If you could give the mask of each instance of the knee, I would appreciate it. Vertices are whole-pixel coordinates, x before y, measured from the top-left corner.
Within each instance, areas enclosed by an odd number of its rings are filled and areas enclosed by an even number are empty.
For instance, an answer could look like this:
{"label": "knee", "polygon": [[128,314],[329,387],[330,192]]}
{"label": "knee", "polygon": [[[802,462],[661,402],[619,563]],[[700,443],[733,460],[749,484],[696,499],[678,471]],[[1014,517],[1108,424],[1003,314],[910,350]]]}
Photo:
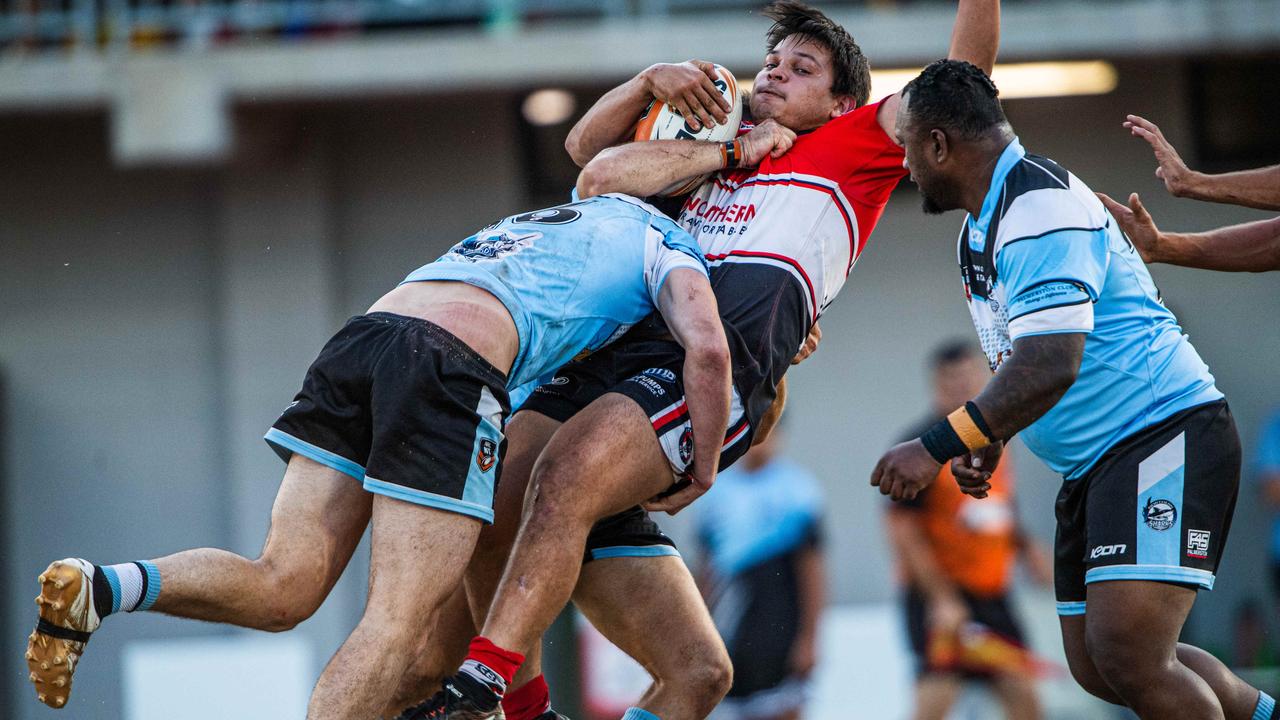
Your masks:
{"label": "knee", "polygon": [[572,463],[553,455],[539,460],[532,473],[530,479],[532,489],[531,498],[526,510],[529,522],[539,522],[553,519],[560,521],[574,517],[580,509],[581,493],[574,489],[575,474]]}
{"label": "knee", "polygon": [[[1090,661],[1102,683],[1113,693],[1131,702],[1134,698],[1161,687],[1161,678],[1170,666],[1173,657],[1124,627],[1096,627],[1091,625],[1086,635],[1087,648]],[[1085,688],[1094,694],[1099,694],[1092,689]]]}
{"label": "knee", "polygon": [[323,571],[318,569],[281,561],[265,555],[254,563],[262,575],[265,591],[260,599],[262,611],[260,629],[270,632],[280,632],[289,631],[312,616],[322,603],[327,593],[327,588]]}
{"label": "knee", "polygon": [[701,648],[691,656],[683,655],[681,659],[682,665],[672,676],[660,678],[660,681],[669,685],[678,684],[682,691],[705,715],[715,708],[729,691],[733,682],[733,667],[728,655],[722,646],[715,648]]}
{"label": "knee", "polygon": [[1114,692],[1102,677],[1089,657],[1075,657],[1068,654],[1068,667],[1073,678],[1079,686],[1091,695],[1109,702],[1116,703],[1117,698]]}

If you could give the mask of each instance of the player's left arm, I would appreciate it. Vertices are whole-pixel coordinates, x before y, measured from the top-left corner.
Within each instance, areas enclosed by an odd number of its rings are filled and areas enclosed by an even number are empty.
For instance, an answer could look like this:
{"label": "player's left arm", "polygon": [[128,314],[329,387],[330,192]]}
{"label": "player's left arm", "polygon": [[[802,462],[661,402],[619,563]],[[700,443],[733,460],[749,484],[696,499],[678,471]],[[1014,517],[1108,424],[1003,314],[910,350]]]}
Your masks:
{"label": "player's left arm", "polygon": [[[1000,0],[960,0],[948,55],[949,59],[962,60],[975,65],[990,75],[994,66],[998,51],[1000,32]],[[901,97],[900,91],[885,99],[877,112],[877,120],[888,135],[894,138],[894,124]]]}
{"label": "player's left arm", "polygon": [[817,645],[819,622],[826,605],[826,567],[821,546],[813,542],[796,553],[795,561],[799,614],[795,639],[790,652],[789,663],[791,672],[802,677],[808,676],[817,664],[818,650]]}
{"label": "player's left arm", "polygon": [[1004,216],[1005,227],[1019,227],[1019,236],[995,243],[995,270],[1007,294],[1008,330],[1012,350],[981,394],[934,425],[919,438],[894,447],[879,461],[871,481],[896,499],[910,498],[933,482],[942,464],[965,455],[984,459],[981,469],[971,462],[951,463],[961,491],[979,498],[987,494],[992,469],[1002,443],[1049,411],[1075,382],[1083,358],[1086,336],[1094,330],[1094,304],[1100,296],[1110,260],[1108,232],[1104,215],[1095,205],[1056,206],[1059,228],[1039,233],[1047,207],[1026,204]]}
{"label": "player's left arm", "polygon": [[669,272],[660,290],[657,306],[673,336],[684,348],[683,380],[694,442],[690,484],[673,494],[645,505],[649,511],[659,510],[674,514],[710,489],[716,477],[723,441],[728,424],[731,404],[731,361],[727,341],[714,294],[706,274],[686,267],[679,267]]}

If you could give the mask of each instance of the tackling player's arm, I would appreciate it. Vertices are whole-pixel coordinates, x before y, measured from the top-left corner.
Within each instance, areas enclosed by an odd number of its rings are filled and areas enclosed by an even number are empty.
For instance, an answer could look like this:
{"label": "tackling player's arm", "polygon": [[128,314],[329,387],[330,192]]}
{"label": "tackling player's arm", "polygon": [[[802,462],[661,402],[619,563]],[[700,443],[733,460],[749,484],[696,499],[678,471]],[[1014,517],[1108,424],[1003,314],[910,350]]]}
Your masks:
{"label": "tackling player's arm", "polygon": [[[1048,412],[1075,382],[1083,356],[1086,334],[1082,332],[1061,332],[1041,335],[1030,335],[1014,340],[1012,353],[981,394],[932,428],[921,437],[896,446],[882,457],[873,472],[871,484],[895,499],[910,499],[934,481],[943,462],[1001,444]],[[988,490],[992,462],[984,462],[985,468],[952,467],[962,491],[983,498]]]}
{"label": "tackling player's arm", "polygon": [[692,60],[677,64],[660,63],[649,67],[631,79],[602,96],[573,127],[566,138],[565,148],[576,164],[583,167],[604,149],[629,140],[637,119],[654,99],[670,105],[688,119],[696,132],[704,125],[727,121],[727,112],[733,110],[713,83],[717,79],[713,64],[705,61]]}
{"label": "tackling player's arm", "polygon": [[1160,230],[1136,193],[1130,194],[1128,207],[1102,193],[1096,193],[1147,263],[1163,263],[1196,268],[1232,272],[1260,272],[1280,270],[1280,217],[1226,227],[1199,233],[1173,233]]}
{"label": "tackling player's arm", "polygon": [[665,498],[645,505],[646,509],[663,511],[674,514],[710,489],[717,473],[722,446],[729,420],[731,401],[731,360],[726,337],[713,291],[706,274],[687,268],[676,268],[669,273],[659,294],[658,308],[672,334],[685,350],[683,378],[694,443],[690,482],[688,486]]}
{"label": "tackling player's arm", "polygon": [[[1000,0],[960,0],[948,55],[948,59],[963,60],[981,68],[987,75],[991,74],[998,53],[1000,29]],[[877,119],[881,126],[890,137],[894,137],[894,124],[901,96],[901,91],[885,99],[877,113]]]}
{"label": "tackling player's arm", "polygon": [[[745,135],[729,143],[682,140],[660,140],[628,143],[609,148],[596,155],[583,169],[578,178],[577,189],[580,199],[617,191],[639,197],[649,197],[680,181],[729,167],[754,167],[767,155],[778,157],[789,149],[795,140],[795,133],[771,120],[765,120]],[[736,163],[725,149],[734,144],[733,152],[737,157]]]}

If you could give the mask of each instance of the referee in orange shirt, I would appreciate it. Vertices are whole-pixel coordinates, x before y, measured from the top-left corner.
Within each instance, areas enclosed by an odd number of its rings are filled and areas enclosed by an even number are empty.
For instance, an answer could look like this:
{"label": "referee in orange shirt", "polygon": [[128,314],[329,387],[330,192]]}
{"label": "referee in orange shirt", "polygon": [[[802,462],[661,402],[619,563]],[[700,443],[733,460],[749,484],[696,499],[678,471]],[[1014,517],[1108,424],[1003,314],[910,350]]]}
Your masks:
{"label": "referee in orange shirt", "polygon": [[[915,720],[944,719],[967,679],[988,682],[1010,719],[1033,720],[1041,716],[1034,685],[1027,673],[977,671],[958,666],[938,652],[938,641],[956,638],[962,628],[974,622],[1022,646],[1023,632],[1010,607],[1009,587],[1013,563],[1021,550],[1036,581],[1051,584],[1052,570],[1047,554],[1020,532],[1014,510],[1014,481],[1007,456],[992,476],[989,496],[981,501],[962,494],[945,463],[938,480],[914,499],[892,503],[887,512],[887,524],[892,547],[906,584],[903,602],[911,648],[916,657]],[[952,409],[979,393],[991,375],[981,354],[966,342],[952,342],[935,349],[932,358],[933,409],[930,417],[903,437],[916,437]]]}

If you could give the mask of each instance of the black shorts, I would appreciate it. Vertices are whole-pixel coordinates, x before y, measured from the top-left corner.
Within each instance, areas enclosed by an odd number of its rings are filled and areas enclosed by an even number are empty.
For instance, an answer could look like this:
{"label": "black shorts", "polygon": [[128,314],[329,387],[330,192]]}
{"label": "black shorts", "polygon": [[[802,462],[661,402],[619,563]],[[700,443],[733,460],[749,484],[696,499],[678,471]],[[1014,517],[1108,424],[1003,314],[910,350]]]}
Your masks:
{"label": "black shorts", "polygon": [[479,518],[489,524],[493,519],[493,498],[505,449],[502,427],[510,411],[505,376],[452,334],[427,321],[382,312],[352,318],[323,348],[305,376],[302,389],[264,437],[284,461],[297,453],[358,479],[371,492]]}
{"label": "black shorts", "polygon": [[1234,421],[1225,399],[1184,410],[1125,439],[1107,451],[1083,477],[1064,483],[1056,502],[1055,586],[1059,615],[1084,615],[1087,583],[1111,580],[1150,580],[1210,589],[1226,542],[1237,497],[1241,464],[1241,448]]}
{"label": "black shorts", "polygon": [[[610,392],[621,393],[634,401],[647,413],[675,477],[679,477],[687,470],[693,454],[692,432],[681,375],[685,353],[677,342],[661,340],[627,341],[623,339],[582,360],[570,363],[558,371],[554,379],[536,389],[521,408],[537,412],[563,423],[598,398]],[[720,469],[725,469],[743,455],[751,445],[751,428],[736,387],[732,394],[730,418],[720,460]]]}
{"label": "black shorts", "polygon": [[[961,595],[973,621],[982,625],[1009,640],[1025,646],[1024,635],[1021,625],[1011,610],[1009,594],[1003,594],[985,597],[973,595],[962,591]],[[928,662],[928,641],[927,602],[925,596],[914,588],[909,588],[903,598],[903,604],[909,642],[916,661],[916,670],[918,675],[935,674],[956,674],[954,669],[933,667]],[[989,674],[967,670],[958,673],[965,677],[977,679],[990,678]]]}
{"label": "black shorts", "polygon": [[595,524],[589,534],[586,545],[583,562],[602,559],[626,557],[638,557],[681,556],[674,542],[664,534],[655,521],[641,507],[637,506],[626,511],[604,518]]}

